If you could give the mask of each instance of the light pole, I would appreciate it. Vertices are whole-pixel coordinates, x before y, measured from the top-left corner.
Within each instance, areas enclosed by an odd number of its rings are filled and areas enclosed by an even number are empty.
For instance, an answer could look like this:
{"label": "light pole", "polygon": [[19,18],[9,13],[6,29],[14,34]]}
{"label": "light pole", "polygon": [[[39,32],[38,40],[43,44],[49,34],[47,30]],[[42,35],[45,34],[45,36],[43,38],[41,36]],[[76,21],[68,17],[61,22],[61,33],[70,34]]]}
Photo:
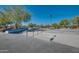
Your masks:
{"label": "light pole", "polygon": [[50,28],[52,24],[52,14],[49,15],[50,21]]}

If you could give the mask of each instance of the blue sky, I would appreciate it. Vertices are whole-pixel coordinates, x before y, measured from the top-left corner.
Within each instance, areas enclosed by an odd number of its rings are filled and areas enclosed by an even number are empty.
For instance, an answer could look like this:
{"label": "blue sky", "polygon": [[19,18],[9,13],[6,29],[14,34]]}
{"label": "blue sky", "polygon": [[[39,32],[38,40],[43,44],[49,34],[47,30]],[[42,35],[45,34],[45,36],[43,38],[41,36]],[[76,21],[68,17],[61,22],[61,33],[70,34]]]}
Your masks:
{"label": "blue sky", "polygon": [[[23,5],[25,6],[21,6],[23,7],[30,13],[32,17],[31,16],[31,20],[30,23],[43,24],[47,24],[56,23],[63,19],[68,18],[66,19],[71,19],[75,16],[78,16],[79,14],[79,6],[77,5]],[[0,8],[4,7],[5,6],[0,6]],[[52,15],[52,17],[49,16]]]}
{"label": "blue sky", "polygon": [[[71,20],[74,16],[78,16],[79,14],[79,6],[77,5],[32,5],[28,6],[25,6],[27,10],[31,13],[32,17],[32,22],[31,20],[32,23],[41,24],[47,24],[56,23],[63,19],[67,18],[67,19]],[[51,15],[53,16],[50,16]]]}

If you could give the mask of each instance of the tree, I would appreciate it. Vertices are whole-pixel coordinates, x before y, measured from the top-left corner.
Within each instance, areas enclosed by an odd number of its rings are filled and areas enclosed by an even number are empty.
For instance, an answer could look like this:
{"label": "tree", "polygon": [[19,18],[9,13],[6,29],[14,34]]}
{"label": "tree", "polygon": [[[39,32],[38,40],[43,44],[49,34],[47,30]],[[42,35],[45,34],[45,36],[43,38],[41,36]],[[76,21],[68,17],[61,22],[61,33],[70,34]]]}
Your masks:
{"label": "tree", "polygon": [[5,26],[6,28],[7,25],[12,23],[10,19],[9,20],[9,16],[8,18],[6,14],[5,13],[5,12],[0,11],[0,26]]}
{"label": "tree", "polygon": [[63,20],[61,20],[59,24],[61,28],[62,27],[67,28],[69,25],[69,20],[65,19]]}
{"label": "tree", "polygon": [[53,29],[59,29],[59,25],[57,23],[53,23],[55,24],[52,24]]}
{"label": "tree", "polygon": [[43,26],[46,28],[50,28],[52,26],[48,24]]}
{"label": "tree", "polygon": [[44,28],[45,27],[44,24],[40,24],[40,26],[39,24],[40,28]]}
{"label": "tree", "polygon": [[77,17],[74,17],[73,21],[72,19],[73,26],[77,26],[75,27],[79,28],[79,16],[75,16]]}
{"label": "tree", "polygon": [[30,20],[31,16],[27,11],[22,8],[17,6],[18,7],[10,6],[12,7],[4,8],[4,9],[0,11],[0,24],[3,25],[11,24],[15,24],[15,27],[18,28],[18,26],[16,26],[22,23],[20,22],[26,22]]}
{"label": "tree", "polygon": [[29,22],[28,27],[34,28],[32,27],[37,27],[37,25],[32,23],[30,23]]}
{"label": "tree", "polygon": [[18,28],[18,26],[17,25],[22,23],[20,22],[26,22],[30,20],[31,16],[27,11],[20,7],[10,7],[5,9],[5,13],[8,14],[5,16],[8,16],[10,20],[14,23],[15,23],[16,28]]}

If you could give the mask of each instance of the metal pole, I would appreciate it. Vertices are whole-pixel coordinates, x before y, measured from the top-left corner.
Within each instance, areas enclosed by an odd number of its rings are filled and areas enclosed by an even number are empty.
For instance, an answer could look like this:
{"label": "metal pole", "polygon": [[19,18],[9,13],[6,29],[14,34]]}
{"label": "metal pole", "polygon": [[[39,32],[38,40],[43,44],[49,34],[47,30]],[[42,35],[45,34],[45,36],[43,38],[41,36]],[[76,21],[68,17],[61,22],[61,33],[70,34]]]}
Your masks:
{"label": "metal pole", "polygon": [[36,31],[37,33],[38,36],[38,31]]}
{"label": "metal pole", "polygon": [[26,31],[26,38],[28,38],[28,31]]}
{"label": "metal pole", "polygon": [[33,40],[34,38],[34,30],[33,32]]}

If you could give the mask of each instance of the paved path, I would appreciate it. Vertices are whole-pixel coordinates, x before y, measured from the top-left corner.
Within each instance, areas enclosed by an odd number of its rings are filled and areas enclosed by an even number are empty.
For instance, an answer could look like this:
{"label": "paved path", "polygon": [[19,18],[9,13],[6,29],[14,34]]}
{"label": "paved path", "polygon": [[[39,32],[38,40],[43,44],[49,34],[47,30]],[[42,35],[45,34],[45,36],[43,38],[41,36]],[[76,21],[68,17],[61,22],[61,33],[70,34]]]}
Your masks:
{"label": "paved path", "polygon": [[44,32],[40,32],[39,35],[35,35],[35,37],[42,40],[49,41],[49,39],[53,37],[55,35],[56,35],[55,39],[52,41],[63,44],[74,47],[79,48],[79,32],[54,32],[50,31],[46,31]]}
{"label": "paved path", "polygon": [[4,52],[11,53],[18,53],[16,52],[21,53],[27,53],[25,52],[30,53],[69,53],[74,52],[72,53],[76,52],[79,52],[79,48],[76,48],[66,45],[55,42],[52,42],[44,40],[34,38],[30,36],[29,38],[27,37],[23,34],[6,34],[0,33],[0,52],[4,53],[2,52],[6,53]]}

